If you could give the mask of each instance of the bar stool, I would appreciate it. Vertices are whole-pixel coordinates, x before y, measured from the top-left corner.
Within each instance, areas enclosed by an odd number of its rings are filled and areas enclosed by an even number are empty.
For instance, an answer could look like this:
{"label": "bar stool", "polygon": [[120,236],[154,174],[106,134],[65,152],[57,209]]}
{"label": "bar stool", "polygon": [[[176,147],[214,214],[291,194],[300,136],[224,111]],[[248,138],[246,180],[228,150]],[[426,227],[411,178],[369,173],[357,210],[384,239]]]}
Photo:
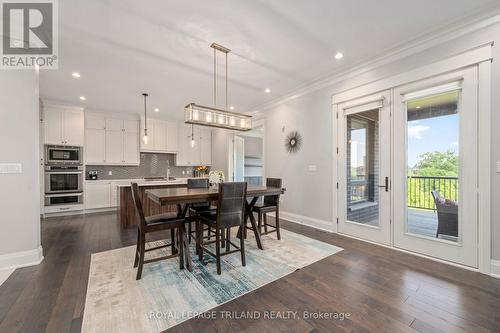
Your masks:
{"label": "bar stool", "polygon": [[[200,213],[197,222],[197,244],[199,259],[203,261],[203,255],[204,251],[216,258],[217,274],[221,275],[221,256],[228,255],[237,252],[241,253],[242,266],[246,266],[245,256],[244,237],[240,237],[240,246],[235,245],[231,240],[231,227],[239,227],[241,231],[244,227],[246,202],[247,182],[237,182],[235,183],[223,183],[219,185],[219,194],[217,208],[215,212],[212,211]],[[215,240],[211,241],[205,241],[205,237],[203,237],[203,224],[214,230],[215,236]],[[215,243],[215,254],[205,246]],[[221,254],[221,247],[225,248],[225,252]],[[231,250],[232,245],[235,249]]]}
{"label": "bar stool", "polygon": [[[281,238],[280,234],[279,213],[279,203],[280,195],[264,196],[263,204],[256,204],[252,210],[258,214],[258,226],[260,235],[265,235],[273,232],[277,232],[277,239],[280,240]],[[275,187],[282,188],[282,179],[276,178],[266,178],[266,187]],[[269,224],[267,221],[267,213],[271,213],[274,212],[276,217],[275,225]],[[264,232],[262,232],[262,227],[264,227]],[[273,229],[268,231],[268,227]]]}

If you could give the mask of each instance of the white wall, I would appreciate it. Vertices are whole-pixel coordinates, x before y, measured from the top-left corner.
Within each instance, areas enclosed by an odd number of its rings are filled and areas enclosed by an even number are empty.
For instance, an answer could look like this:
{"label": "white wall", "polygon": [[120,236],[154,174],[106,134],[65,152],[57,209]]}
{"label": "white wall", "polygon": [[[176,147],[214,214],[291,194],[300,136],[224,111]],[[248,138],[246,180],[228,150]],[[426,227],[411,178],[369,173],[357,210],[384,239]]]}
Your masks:
{"label": "white wall", "polygon": [[22,165],[22,174],[0,174],[0,269],[24,266],[38,263],[43,259],[40,238],[40,205],[39,144],[39,116],[38,73],[30,70],[2,70],[0,74],[0,163],[18,163]]}
{"label": "white wall", "polygon": [[[492,254],[494,259],[500,259],[500,174],[495,172],[495,163],[500,160],[500,51],[497,45],[500,45],[500,24],[496,24],[408,57],[363,73],[351,78],[277,104],[261,112],[266,122],[266,170],[268,176],[282,177],[287,191],[283,198],[282,210],[298,215],[294,218],[322,227],[332,228],[336,214],[332,210],[333,181],[332,176],[332,116],[331,97],[340,92],[435,62],[488,42],[494,41],[492,71],[492,194]],[[302,150],[295,154],[286,154],[283,143],[286,133],[291,130],[297,130],[302,134],[304,143]],[[317,165],[317,172],[308,171],[308,165]],[[285,126],[285,134],[280,130]]]}

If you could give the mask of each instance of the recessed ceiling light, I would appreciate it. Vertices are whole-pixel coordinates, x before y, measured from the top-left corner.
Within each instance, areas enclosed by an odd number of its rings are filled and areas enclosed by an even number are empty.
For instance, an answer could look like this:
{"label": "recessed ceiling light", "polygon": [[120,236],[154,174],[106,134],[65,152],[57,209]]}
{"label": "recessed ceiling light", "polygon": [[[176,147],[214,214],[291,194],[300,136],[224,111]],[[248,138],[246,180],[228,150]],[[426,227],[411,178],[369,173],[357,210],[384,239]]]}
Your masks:
{"label": "recessed ceiling light", "polygon": [[236,108],[234,106],[230,106],[229,108],[230,110],[234,110]]}
{"label": "recessed ceiling light", "polygon": [[422,107],[420,106],[416,106],[416,109],[420,109]]}
{"label": "recessed ceiling light", "polygon": [[155,108],[154,110],[155,112],[159,112],[160,111],[159,108]]}
{"label": "recessed ceiling light", "polygon": [[343,53],[339,52],[338,51],[335,55],[335,59],[339,60],[343,58]]}
{"label": "recessed ceiling light", "polygon": [[84,96],[80,96],[79,99],[83,101],[87,100],[86,99],[86,97]]}
{"label": "recessed ceiling light", "polygon": [[72,75],[74,78],[80,78],[81,77],[80,73],[76,72],[73,72]]}
{"label": "recessed ceiling light", "polygon": [[266,88],[265,91],[265,93],[270,93],[271,91],[271,89],[270,88]]}

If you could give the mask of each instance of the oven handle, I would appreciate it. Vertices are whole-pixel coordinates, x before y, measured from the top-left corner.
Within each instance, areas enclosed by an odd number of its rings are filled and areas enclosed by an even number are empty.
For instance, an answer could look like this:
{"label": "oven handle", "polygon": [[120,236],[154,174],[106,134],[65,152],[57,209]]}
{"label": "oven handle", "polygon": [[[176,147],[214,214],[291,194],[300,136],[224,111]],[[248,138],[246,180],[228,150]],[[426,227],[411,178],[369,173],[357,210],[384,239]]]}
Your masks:
{"label": "oven handle", "polygon": [[60,197],[77,196],[81,196],[84,194],[82,193],[69,193],[65,194],[51,194],[47,195],[47,194],[44,196],[48,198],[53,197]]}
{"label": "oven handle", "polygon": [[83,171],[68,172],[66,171],[61,171],[59,172],[46,172],[45,174],[49,175],[58,174],[83,174]]}

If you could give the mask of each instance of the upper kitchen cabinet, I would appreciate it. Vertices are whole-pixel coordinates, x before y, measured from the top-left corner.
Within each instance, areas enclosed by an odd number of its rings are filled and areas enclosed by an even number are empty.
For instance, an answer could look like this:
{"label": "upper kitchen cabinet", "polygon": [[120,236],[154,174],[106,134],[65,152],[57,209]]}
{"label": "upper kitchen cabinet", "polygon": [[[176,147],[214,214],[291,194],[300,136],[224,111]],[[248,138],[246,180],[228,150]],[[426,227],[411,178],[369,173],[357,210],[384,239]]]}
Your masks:
{"label": "upper kitchen cabinet", "polygon": [[[141,151],[146,152],[169,153],[175,153],[178,151],[177,136],[177,124],[173,122],[147,118],[148,143],[145,143],[141,140]],[[144,136],[144,118],[141,119],[141,138]]]}
{"label": "upper kitchen cabinet", "polygon": [[[192,125],[182,124],[180,127],[178,138],[178,152],[176,156],[176,166],[190,166],[211,165],[212,161],[211,154],[212,154],[211,139],[211,130],[208,128],[197,126],[192,127]],[[194,136],[194,145],[193,147],[192,140]]]}
{"label": "upper kitchen cabinet", "polygon": [[85,147],[85,163],[97,165],[139,165],[140,161],[139,148],[139,121],[135,120],[122,119],[99,114],[90,113],[86,113],[85,132],[86,132]]}
{"label": "upper kitchen cabinet", "polygon": [[44,133],[45,137],[44,143],[54,145],[83,146],[84,144],[84,116],[82,108],[64,106],[46,105],[43,110]]}

